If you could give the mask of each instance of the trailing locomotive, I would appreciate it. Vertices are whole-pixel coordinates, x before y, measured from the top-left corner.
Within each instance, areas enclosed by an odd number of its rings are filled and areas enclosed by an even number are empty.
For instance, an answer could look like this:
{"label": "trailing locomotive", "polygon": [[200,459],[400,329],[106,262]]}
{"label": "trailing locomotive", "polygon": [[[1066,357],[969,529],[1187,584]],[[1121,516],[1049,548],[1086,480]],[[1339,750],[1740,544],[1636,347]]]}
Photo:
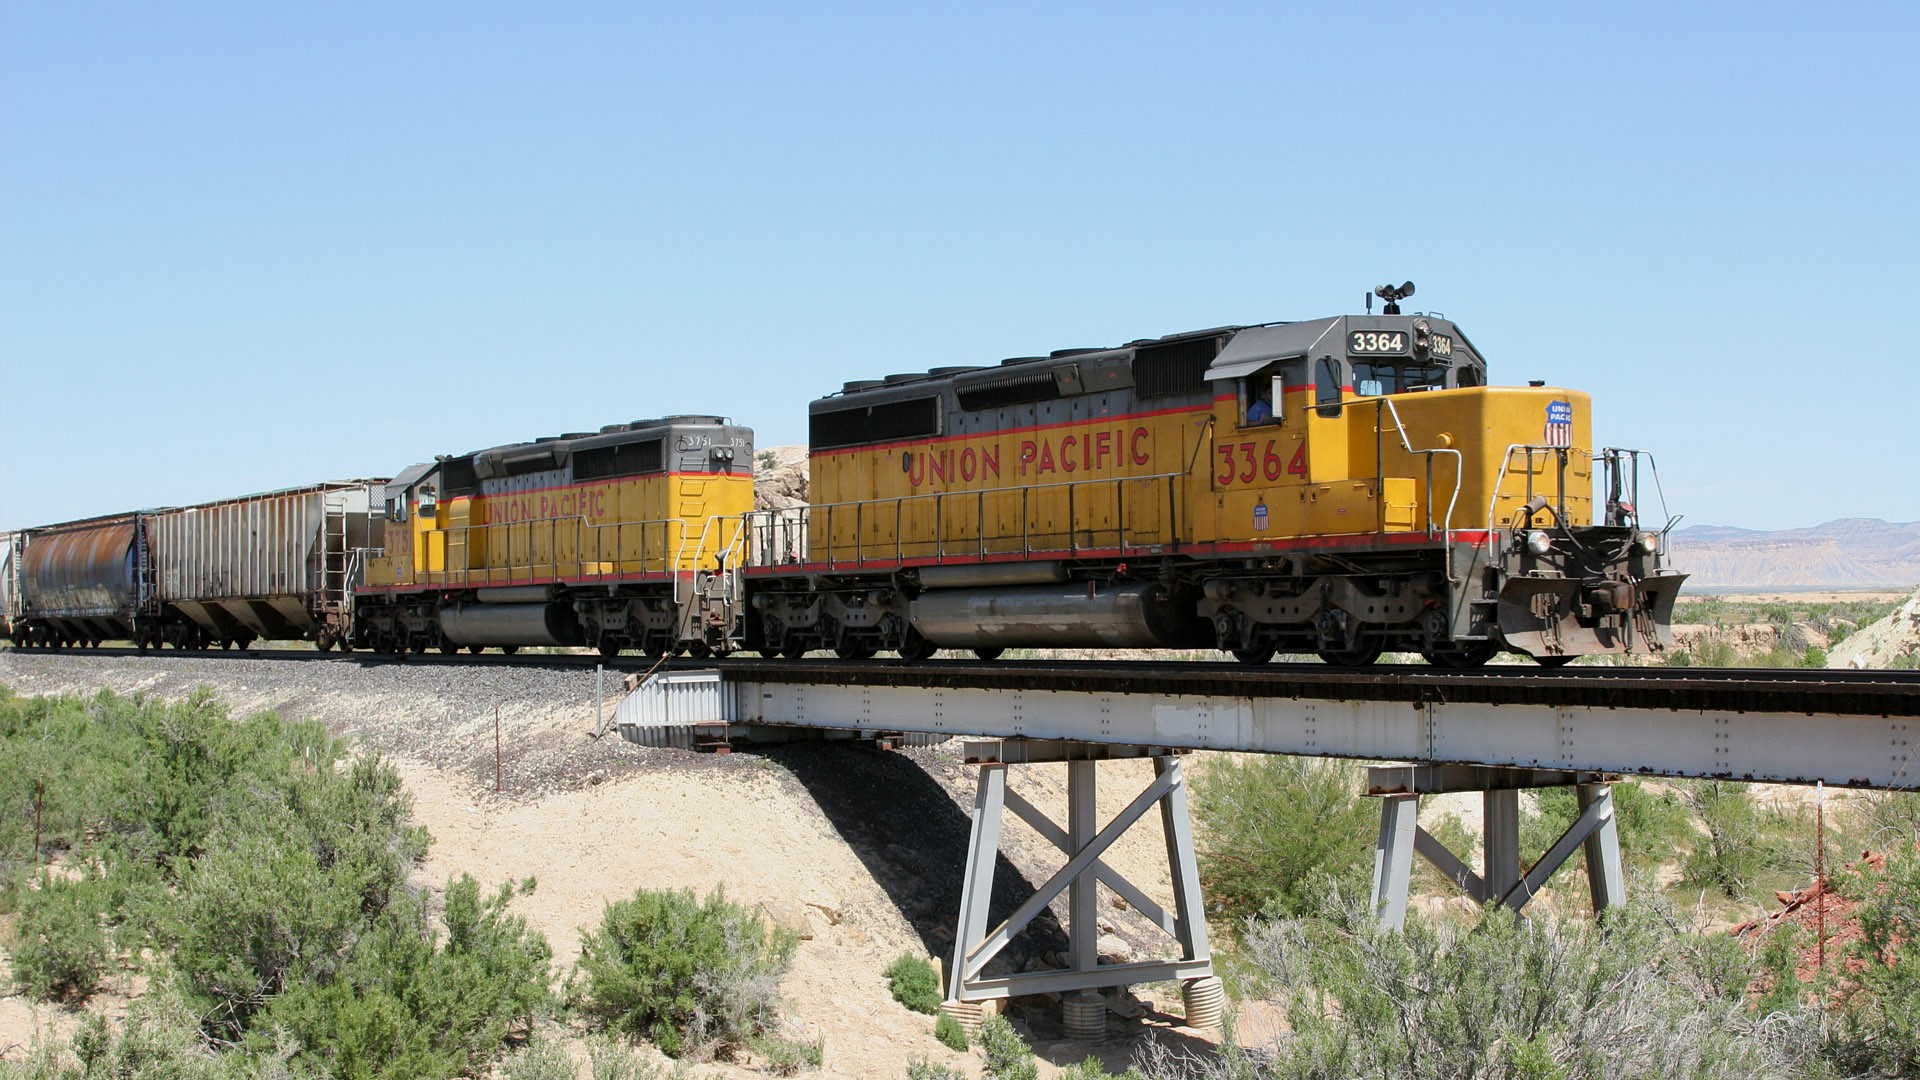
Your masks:
{"label": "trailing locomotive", "polygon": [[[1486,363],[1462,331],[1445,318],[1399,312],[1410,286],[1382,289],[1385,313],[1199,331],[1126,344],[855,382],[810,405],[811,507],[756,517],[746,644],[768,655],[831,649],[848,658],[891,649],[910,659],[957,647],[991,658],[1008,647],[1220,648],[1251,664],[1284,652],[1311,652],[1336,665],[1369,664],[1386,650],[1419,652],[1436,665],[1475,666],[1508,649],[1553,665],[1583,654],[1656,652],[1669,645],[1670,608],[1683,577],[1663,566],[1663,534],[1642,531],[1636,518],[1639,452],[1592,449],[1589,395],[1564,388],[1488,386]],[[1596,523],[1595,479],[1609,494]]]}
{"label": "trailing locomotive", "polygon": [[585,645],[610,656],[628,648],[652,654],[726,652],[738,638],[743,515],[752,508],[752,431],[716,416],[675,416],[437,459],[405,470],[385,486],[386,551],[369,562],[366,581],[357,591],[353,644],[388,652]]}

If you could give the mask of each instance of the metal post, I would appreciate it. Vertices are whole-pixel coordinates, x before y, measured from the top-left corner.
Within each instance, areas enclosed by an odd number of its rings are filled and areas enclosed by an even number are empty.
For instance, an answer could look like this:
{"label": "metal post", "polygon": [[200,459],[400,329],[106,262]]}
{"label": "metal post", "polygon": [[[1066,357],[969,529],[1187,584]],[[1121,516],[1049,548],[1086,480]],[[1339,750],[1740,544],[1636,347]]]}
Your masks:
{"label": "metal post", "polygon": [[1488,896],[1494,898],[1506,896],[1521,879],[1519,843],[1519,791],[1514,789],[1486,790],[1483,795],[1483,822],[1485,859],[1484,878]]}
{"label": "metal post", "polygon": [[959,925],[954,944],[953,960],[948,970],[949,983],[947,997],[951,1000],[960,1000],[964,988],[969,945],[985,938],[994,872],[999,850],[999,840],[1006,795],[1006,765],[983,765],[980,770],[974,804],[970,841],[962,888]]}
{"label": "metal post", "polygon": [[1611,802],[1610,784],[1583,784],[1576,787],[1576,797],[1582,817],[1595,805],[1604,803],[1603,820],[1583,842],[1593,910],[1598,913],[1626,902],[1626,896],[1616,821]]}
{"label": "metal post", "polygon": [[[1073,879],[1069,889],[1070,968],[1076,971],[1090,971],[1098,964],[1097,887],[1093,875],[1082,875]],[[1068,762],[1068,825],[1070,854],[1077,854],[1090,844],[1097,832],[1095,796],[1097,762],[1090,760]]]}
{"label": "metal post", "polygon": [[1376,845],[1372,898],[1372,907],[1382,928],[1397,930],[1404,927],[1410,885],[1412,858],[1416,846],[1418,794],[1385,796],[1381,798],[1382,815]]}

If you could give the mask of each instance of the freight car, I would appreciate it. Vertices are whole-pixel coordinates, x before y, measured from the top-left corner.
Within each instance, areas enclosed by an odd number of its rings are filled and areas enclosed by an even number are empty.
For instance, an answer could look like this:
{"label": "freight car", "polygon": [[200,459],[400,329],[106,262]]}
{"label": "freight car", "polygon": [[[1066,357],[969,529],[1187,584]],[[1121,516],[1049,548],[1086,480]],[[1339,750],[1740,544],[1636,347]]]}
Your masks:
{"label": "freight car", "polygon": [[159,616],[136,641],[184,648],[249,646],[255,639],[310,640],[324,651],[349,636],[353,587],[369,555],[380,550],[382,522],[372,517],[373,490],[384,485],[383,479],[332,482],[147,513],[146,518],[151,564],[152,593]]}
{"label": "freight car", "polygon": [[132,640],[147,628],[151,595],[145,515],[133,512],[23,530],[15,534],[16,592],[10,636],[16,645],[33,647],[96,646],[103,640]]}
{"label": "freight car", "polygon": [[738,638],[744,514],[752,508],[752,431],[717,416],[673,416],[436,459],[405,470],[385,487],[386,551],[370,562],[367,581],[357,594],[353,645],[390,652],[589,645],[610,656],[630,647],[648,653],[725,651]]}
{"label": "freight car", "polygon": [[1508,649],[1554,665],[1583,654],[1659,651],[1668,645],[1671,606],[1683,576],[1664,567],[1664,531],[1645,531],[1637,518],[1640,452],[1592,448],[1590,396],[1567,388],[1489,386],[1484,358],[1453,321],[1398,309],[1410,286],[1380,289],[1386,312],[1200,331],[1125,344],[853,382],[810,405],[811,506],[797,514],[753,516],[747,644],[770,656],[826,648],[850,658],[892,649],[911,660],[954,647],[991,657],[1010,647],[1219,648],[1250,664],[1305,651],[1339,665],[1369,664],[1385,650],[1419,652],[1436,665],[1475,666]]}
{"label": "freight car", "polygon": [[11,638],[15,598],[17,594],[17,587],[15,583],[15,537],[13,533],[0,533],[0,638]]}
{"label": "freight car", "polygon": [[349,632],[353,583],[368,552],[378,550],[378,523],[371,517],[368,488],[380,480],[326,483],[191,506],[139,512],[27,530],[18,534],[17,617],[9,635],[18,646],[57,647],[126,639],[143,648],[247,647],[257,638],[316,641],[323,649]]}

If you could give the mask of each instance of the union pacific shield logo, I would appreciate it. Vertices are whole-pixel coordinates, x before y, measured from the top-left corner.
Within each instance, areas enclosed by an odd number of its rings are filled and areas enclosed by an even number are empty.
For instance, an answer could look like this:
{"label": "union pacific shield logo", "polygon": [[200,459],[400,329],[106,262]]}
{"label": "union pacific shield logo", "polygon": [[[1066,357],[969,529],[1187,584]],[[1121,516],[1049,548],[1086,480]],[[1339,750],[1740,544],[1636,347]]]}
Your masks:
{"label": "union pacific shield logo", "polygon": [[1570,447],[1572,442],[1573,409],[1570,402],[1562,400],[1548,403],[1546,410],[1546,422],[1544,430],[1544,443],[1549,446],[1558,447]]}

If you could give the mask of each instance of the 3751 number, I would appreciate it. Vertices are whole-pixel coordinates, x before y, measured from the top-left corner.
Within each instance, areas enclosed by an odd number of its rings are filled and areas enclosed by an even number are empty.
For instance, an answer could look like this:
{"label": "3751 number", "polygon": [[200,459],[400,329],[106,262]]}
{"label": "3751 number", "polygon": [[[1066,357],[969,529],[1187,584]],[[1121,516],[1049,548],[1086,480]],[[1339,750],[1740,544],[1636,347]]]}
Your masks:
{"label": "3751 number", "polygon": [[1215,478],[1217,485],[1250,484],[1262,479],[1270,483],[1279,481],[1285,476],[1305,477],[1307,473],[1306,443],[1301,441],[1290,458],[1283,461],[1278,440],[1269,438],[1262,449],[1257,442],[1227,443],[1218,446],[1219,470]]}

